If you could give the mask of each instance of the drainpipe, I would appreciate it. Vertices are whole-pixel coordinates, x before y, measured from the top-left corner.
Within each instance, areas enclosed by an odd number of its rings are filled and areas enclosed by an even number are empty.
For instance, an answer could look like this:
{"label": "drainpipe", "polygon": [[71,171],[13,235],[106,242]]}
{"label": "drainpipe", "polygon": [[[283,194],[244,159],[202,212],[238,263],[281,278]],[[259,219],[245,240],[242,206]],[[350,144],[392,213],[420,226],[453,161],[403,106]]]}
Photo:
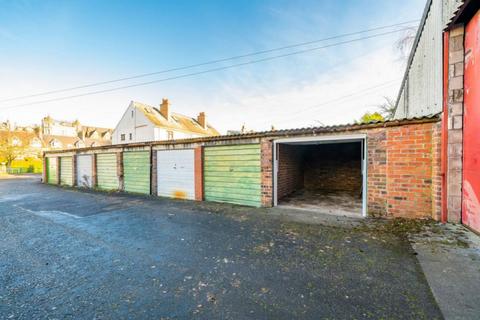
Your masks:
{"label": "drainpipe", "polygon": [[447,196],[448,196],[447,189],[448,158],[448,108],[449,64],[449,31],[443,32],[443,113],[442,117],[441,148],[441,174],[442,178],[441,193],[441,222],[446,223],[448,219]]}

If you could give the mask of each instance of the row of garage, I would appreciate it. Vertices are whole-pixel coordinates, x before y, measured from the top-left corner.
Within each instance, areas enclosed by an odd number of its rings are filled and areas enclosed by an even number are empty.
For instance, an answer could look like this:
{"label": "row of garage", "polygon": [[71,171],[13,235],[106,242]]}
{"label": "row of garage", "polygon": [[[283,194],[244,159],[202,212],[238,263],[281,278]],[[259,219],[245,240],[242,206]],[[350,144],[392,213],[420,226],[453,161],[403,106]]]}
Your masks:
{"label": "row of garage", "polygon": [[259,144],[244,144],[231,146],[199,147],[188,149],[162,150],[123,150],[119,152],[114,152],[75,154],[52,156],[47,155],[45,159],[46,173],[45,180],[49,183],[110,191],[117,190],[140,194],[149,194],[180,199],[216,201],[233,203],[261,207],[261,196],[260,165],[261,157]]}
{"label": "row of garage", "polygon": [[159,141],[68,150],[49,151],[45,153],[45,171],[44,181],[53,184],[112,191],[117,191],[189,200],[223,202],[258,207],[276,206],[314,212],[353,216],[391,216],[421,218],[428,217],[439,218],[441,205],[440,138],[440,124],[438,116],[417,119],[328,127],[308,128],[179,140],[175,141]]}

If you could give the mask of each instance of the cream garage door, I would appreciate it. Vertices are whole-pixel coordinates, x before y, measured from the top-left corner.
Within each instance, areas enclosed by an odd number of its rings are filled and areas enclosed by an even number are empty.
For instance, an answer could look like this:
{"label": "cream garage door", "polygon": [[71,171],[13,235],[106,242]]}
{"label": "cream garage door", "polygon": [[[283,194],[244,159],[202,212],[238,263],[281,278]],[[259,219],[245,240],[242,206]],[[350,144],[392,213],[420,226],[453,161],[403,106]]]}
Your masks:
{"label": "cream garage door", "polygon": [[161,150],[157,151],[157,192],[159,196],[183,199],[195,200],[195,184],[194,161],[194,149],[187,149],[185,150]]}
{"label": "cream garage door", "polygon": [[78,155],[77,158],[77,186],[82,187],[91,188],[92,186],[92,155]]}

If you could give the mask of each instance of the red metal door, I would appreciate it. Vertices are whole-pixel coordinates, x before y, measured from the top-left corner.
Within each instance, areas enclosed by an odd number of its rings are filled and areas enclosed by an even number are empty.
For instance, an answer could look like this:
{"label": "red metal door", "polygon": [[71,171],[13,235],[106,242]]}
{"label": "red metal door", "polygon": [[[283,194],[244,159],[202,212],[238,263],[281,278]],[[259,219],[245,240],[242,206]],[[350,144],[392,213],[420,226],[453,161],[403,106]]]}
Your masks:
{"label": "red metal door", "polygon": [[480,10],[467,25],[465,35],[465,65],[464,88],[464,148],[463,171],[463,186],[462,219],[463,223],[472,229],[480,232],[480,38]]}

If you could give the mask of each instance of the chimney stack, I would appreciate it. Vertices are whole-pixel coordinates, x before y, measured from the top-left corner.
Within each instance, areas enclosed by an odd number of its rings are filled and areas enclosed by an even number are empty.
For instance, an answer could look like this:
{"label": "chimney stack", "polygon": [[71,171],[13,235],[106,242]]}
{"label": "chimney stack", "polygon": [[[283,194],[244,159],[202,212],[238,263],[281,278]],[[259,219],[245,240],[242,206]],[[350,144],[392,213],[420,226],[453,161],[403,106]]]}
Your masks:
{"label": "chimney stack", "polygon": [[197,118],[197,120],[200,125],[203,129],[207,129],[207,122],[205,112],[200,112]]}
{"label": "chimney stack", "polygon": [[169,122],[170,120],[170,112],[169,103],[168,99],[162,99],[162,102],[160,106],[160,111],[161,115],[165,117]]}

